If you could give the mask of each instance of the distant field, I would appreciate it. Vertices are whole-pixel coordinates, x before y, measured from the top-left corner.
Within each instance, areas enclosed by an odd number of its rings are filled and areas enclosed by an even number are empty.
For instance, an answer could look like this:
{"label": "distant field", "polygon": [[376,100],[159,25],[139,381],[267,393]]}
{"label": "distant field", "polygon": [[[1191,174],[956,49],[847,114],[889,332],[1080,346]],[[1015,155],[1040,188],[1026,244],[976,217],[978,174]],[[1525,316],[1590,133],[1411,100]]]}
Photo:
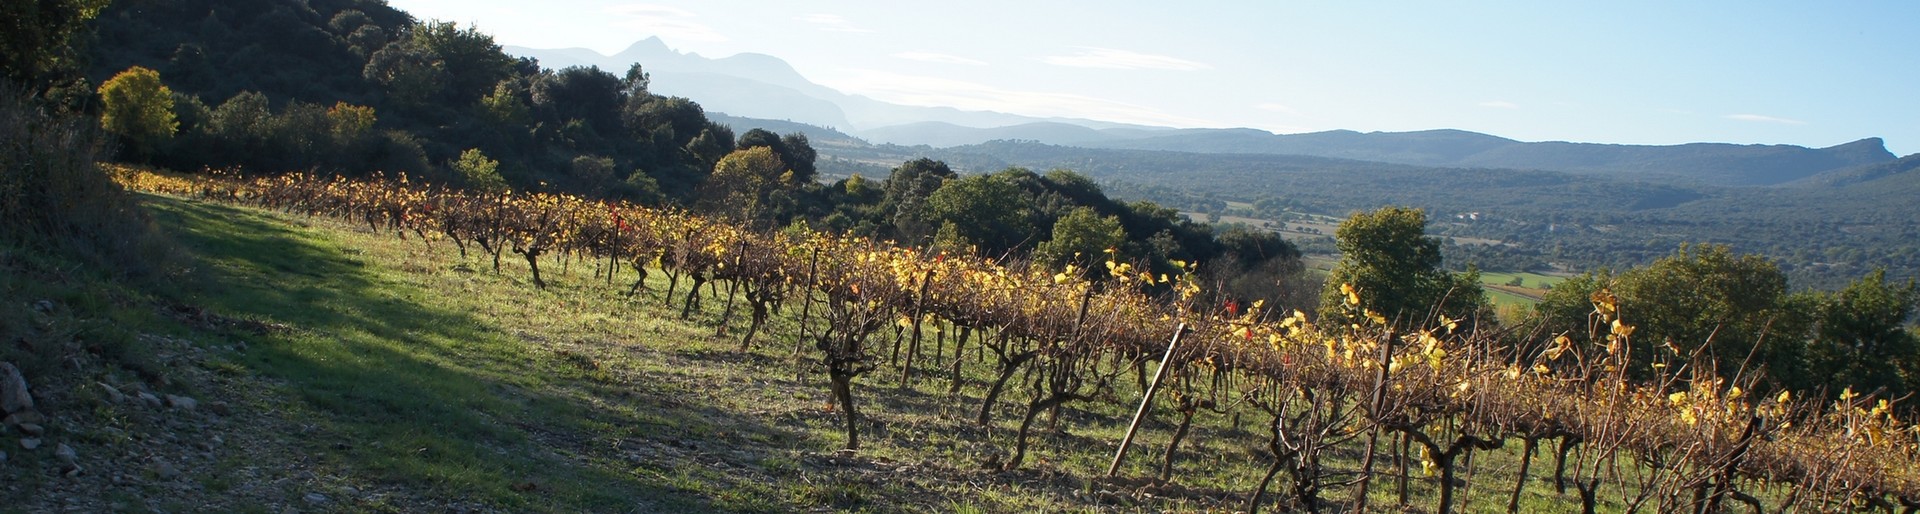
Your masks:
{"label": "distant field", "polygon": [[1521,280],[1519,287],[1530,289],[1547,289],[1567,279],[1569,277],[1526,272],[1500,272],[1482,271],[1482,283],[1490,285],[1507,285],[1517,278]]}
{"label": "distant field", "polygon": [[[1490,272],[1482,271],[1481,281],[1488,297],[1496,306],[1505,307],[1511,306],[1529,307],[1539,302],[1551,286],[1564,281],[1566,277],[1524,272]],[[1509,286],[1516,278],[1520,280],[1521,286]]]}

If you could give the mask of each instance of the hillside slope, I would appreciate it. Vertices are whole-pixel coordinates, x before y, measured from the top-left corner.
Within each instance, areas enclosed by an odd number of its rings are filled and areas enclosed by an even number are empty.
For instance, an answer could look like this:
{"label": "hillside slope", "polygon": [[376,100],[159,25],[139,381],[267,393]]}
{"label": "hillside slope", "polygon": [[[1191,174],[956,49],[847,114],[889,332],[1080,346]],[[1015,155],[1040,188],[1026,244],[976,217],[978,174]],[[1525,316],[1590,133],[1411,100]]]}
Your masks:
{"label": "hillside slope", "polygon": [[1675,180],[1726,186],[1783,184],[1833,170],[1894,160],[1880,138],[1868,138],[1831,147],[1816,149],[1790,145],[1743,145],[1704,143],[1663,146],[1552,142],[1524,142],[1459,130],[1435,130],[1397,133],[1340,131],[1279,135],[1243,129],[1237,130],[1183,131],[1170,135],[1101,142],[1088,145],[1107,148],[1226,153],[1253,153],[1304,155],[1438,167],[1534,169],[1651,180]]}
{"label": "hillside slope", "polygon": [[[592,262],[553,263],[547,291],[530,287],[524,264],[511,260],[496,274],[479,254],[465,258],[450,244],[369,232],[361,225],[150,195],[146,200],[161,230],[176,238],[199,274],[157,295],[159,305],[123,300],[112,318],[136,332],[163,371],[144,374],[90,357],[74,360],[73,379],[30,375],[47,432],[27,451],[8,433],[0,479],[0,511],[86,511],[551,512],[1034,511],[1183,510],[1217,508],[1238,493],[1206,487],[1258,473],[1258,461],[1222,433],[1217,416],[1194,428],[1193,455],[1234,456],[1188,475],[1189,486],[1157,487],[1136,479],[1095,480],[1076,475],[1102,457],[1125,408],[1117,403],[1065,409],[1061,433],[1038,437],[1027,469],[1000,473],[980,466],[1002,452],[1023,402],[1003,401],[992,429],[940,407],[947,385],[928,380],[908,389],[868,385],[864,450],[840,453],[839,422],[821,368],[793,360],[791,308],[750,351],[740,351],[741,314],[722,330],[722,301],[710,299],[687,319],[660,301],[667,280],[657,271],[637,297],[624,294],[633,275],[623,271],[610,286]],[[102,317],[101,306],[52,295],[52,315]],[[1142,457],[1126,468],[1131,476],[1149,476],[1158,460]],[[1164,444],[1169,427],[1161,420],[1138,444]],[[985,379],[969,370],[964,395],[979,396]],[[152,392],[161,403],[149,406],[136,396]],[[72,449],[72,460],[54,455],[56,445]]]}

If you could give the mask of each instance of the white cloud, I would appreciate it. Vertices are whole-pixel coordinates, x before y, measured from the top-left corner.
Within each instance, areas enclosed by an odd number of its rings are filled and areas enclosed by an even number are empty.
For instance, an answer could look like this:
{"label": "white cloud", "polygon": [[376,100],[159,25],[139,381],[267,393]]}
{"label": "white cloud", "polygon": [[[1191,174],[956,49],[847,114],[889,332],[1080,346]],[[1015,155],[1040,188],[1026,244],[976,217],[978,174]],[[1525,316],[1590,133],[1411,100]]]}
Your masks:
{"label": "white cloud", "polygon": [[1520,109],[1519,105],[1512,102],[1496,100],[1483,102],[1477,104],[1481,107],[1512,110],[1513,109]]}
{"label": "white cloud", "polygon": [[987,65],[987,62],[965,57],[928,52],[909,51],[891,54],[892,57],[903,59],[934,63],[979,66]]}
{"label": "white cloud", "polygon": [[1769,123],[1793,125],[1803,125],[1805,122],[1797,120],[1754,114],[1733,114],[1724,116],[1724,118],[1739,121],[1761,123]]}
{"label": "white cloud", "polygon": [[972,82],[934,77],[907,75],[875,70],[851,70],[851,78],[831,81],[825,85],[852,94],[864,95],[882,101],[907,105],[952,107],[963,110],[993,111],[1039,117],[1069,117],[1128,123],[1182,127],[1203,127],[1222,126],[1215,122],[1166,113],[1144,106],[1075,94],[1012,90]]}
{"label": "white cloud", "polygon": [[698,15],[690,11],[674,7],[651,4],[626,4],[606,8],[604,12],[616,18],[609,23],[616,28],[633,30],[675,41],[724,42],[729,39],[707,25],[693,21]]}
{"label": "white cloud", "polygon": [[868,33],[873,31],[855,25],[843,16],[831,14],[807,14],[796,18],[796,20],[810,24],[821,30],[833,32],[862,33]]}
{"label": "white cloud", "polygon": [[1042,62],[1062,66],[1103,69],[1192,71],[1211,69],[1209,64],[1162,55],[1146,54],[1122,50],[1093,47],[1080,47],[1077,53],[1070,55],[1049,56],[1041,58]]}

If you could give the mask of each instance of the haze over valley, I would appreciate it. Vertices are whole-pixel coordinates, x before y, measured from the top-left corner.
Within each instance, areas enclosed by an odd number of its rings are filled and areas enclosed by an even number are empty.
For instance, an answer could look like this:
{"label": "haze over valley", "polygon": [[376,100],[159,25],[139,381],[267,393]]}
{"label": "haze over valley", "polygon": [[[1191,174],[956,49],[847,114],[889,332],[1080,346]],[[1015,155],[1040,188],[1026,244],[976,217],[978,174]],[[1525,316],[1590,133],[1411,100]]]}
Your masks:
{"label": "haze over valley", "polygon": [[1012,166],[1087,172],[1121,197],[1149,199],[1194,213],[1276,222],[1288,237],[1326,252],[1325,238],[1284,230],[1283,219],[1305,215],[1339,215],[1391,204],[1433,209],[1439,232],[1459,241],[1498,242],[1449,246],[1451,266],[1561,272],[1638,265],[1672,253],[1682,243],[1717,243],[1778,258],[1802,287],[1834,286],[1864,271],[1884,266],[1896,277],[1919,276],[1920,213],[1900,199],[1905,192],[1920,192],[1914,157],[1899,159],[1878,136],[1820,148],[1775,144],[1694,143],[1674,145],[1628,145],[1599,142],[1529,142],[1455,129],[1391,132],[1330,131],[1284,134],[1249,128],[1178,128],[892,104],[814,84],[776,55],[740,54],[717,59],[675,50],[654,36],[610,56],[586,49],[504,48],[553,68],[584,65],[617,70],[638,63],[651,74],[655,91],[694,98],[737,131],[761,126],[780,133],[805,132],[822,152],[822,170],[833,176],[883,177],[894,164],[919,157],[937,157],[966,172],[986,173]]}

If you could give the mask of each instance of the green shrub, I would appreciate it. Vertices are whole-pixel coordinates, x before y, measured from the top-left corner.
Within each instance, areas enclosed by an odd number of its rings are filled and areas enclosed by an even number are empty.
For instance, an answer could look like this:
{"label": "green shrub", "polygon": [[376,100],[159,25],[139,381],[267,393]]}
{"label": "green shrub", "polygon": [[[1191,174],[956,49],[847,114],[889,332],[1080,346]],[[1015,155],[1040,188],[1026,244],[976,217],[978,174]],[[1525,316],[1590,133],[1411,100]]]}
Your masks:
{"label": "green shrub", "polygon": [[156,271],[156,259],[167,252],[132,196],[112,181],[96,162],[105,154],[103,138],[95,122],[75,116],[50,112],[38,101],[19,91],[0,88],[0,219],[9,220],[0,226],[0,237],[26,250],[54,252],[112,271],[117,276],[137,276]]}

